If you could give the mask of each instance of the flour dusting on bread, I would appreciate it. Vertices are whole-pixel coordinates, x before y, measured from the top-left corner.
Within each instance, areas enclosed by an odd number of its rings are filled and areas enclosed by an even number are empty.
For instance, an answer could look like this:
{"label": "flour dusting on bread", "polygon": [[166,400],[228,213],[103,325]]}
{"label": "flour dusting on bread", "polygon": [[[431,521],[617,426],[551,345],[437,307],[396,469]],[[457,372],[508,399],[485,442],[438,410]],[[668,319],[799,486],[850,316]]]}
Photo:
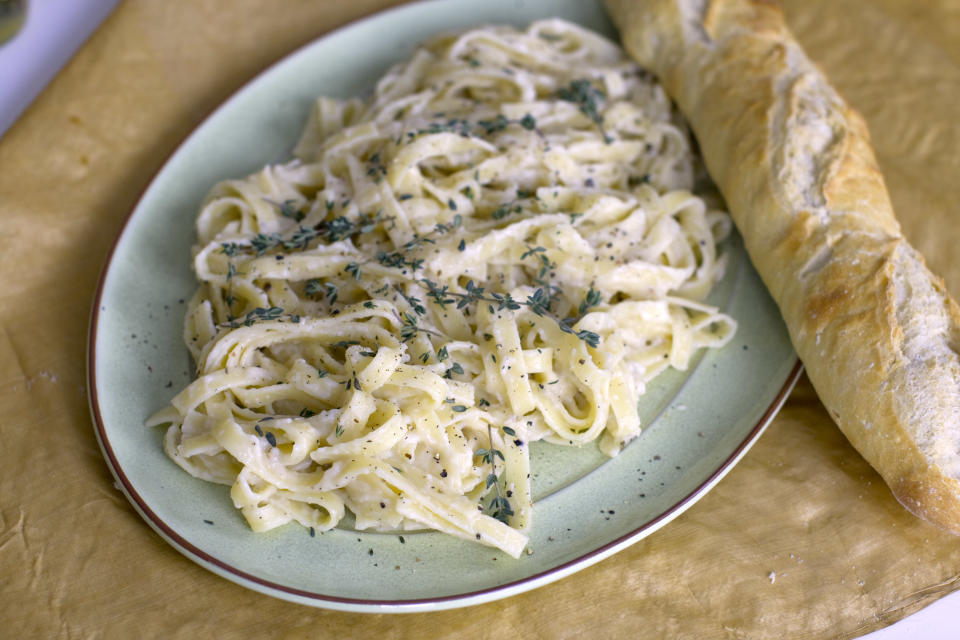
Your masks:
{"label": "flour dusting on bread", "polygon": [[771,0],[605,0],[627,50],[660,80],[687,118],[699,142],[708,171],[725,198],[753,262],[780,309],[796,349],[821,400],[848,439],[885,480],[897,498],[913,513],[960,535],[960,308],[902,234],[870,144],[865,122],[843,100],[789,32],[779,5]]}

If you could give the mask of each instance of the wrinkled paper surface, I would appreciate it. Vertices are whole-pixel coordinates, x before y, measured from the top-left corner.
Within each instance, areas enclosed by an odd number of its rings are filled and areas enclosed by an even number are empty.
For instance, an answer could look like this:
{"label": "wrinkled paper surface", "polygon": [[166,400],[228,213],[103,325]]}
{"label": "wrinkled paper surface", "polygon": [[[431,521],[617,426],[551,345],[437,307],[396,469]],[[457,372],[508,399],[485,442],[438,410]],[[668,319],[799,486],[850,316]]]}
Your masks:
{"label": "wrinkled paper surface", "polygon": [[[448,638],[578,637],[585,631],[598,637],[751,638],[851,638],[891,623],[960,587],[960,541],[910,516],[836,429],[804,378],[750,454],[710,493],[672,524],[620,554],[561,581],[512,598],[467,609],[408,615],[366,615],[320,610],[276,600],[230,583],[181,556],[142,521],[115,487],[97,446],[86,401],[85,352],[88,318],[99,270],[125,217],[151,178],[183,137],[233,91],[284,54],[338,26],[396,3],[382,0],[292,1],[270,9],[254,0],[203,0],[191,3],[133,0],[121,5],[0,142],[0,453],[0,626],[13,637],[323,637]],[[787,18],[807,50],[869,123],[878,156],[906,233],[957,297],[960,293],[960,120],[960,4],[947,0],[788,0]]]}

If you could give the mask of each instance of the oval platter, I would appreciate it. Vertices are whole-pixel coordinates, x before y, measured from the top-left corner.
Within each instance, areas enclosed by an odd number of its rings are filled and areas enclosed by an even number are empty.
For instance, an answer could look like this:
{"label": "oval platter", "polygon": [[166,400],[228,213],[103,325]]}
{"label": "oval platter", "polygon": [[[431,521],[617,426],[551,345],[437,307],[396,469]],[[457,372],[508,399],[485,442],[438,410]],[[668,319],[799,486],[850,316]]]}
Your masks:
{"label": "oval platter", "polygon": [[573,449],[538,443],[531,449],[535,505],[529,552],[517,561],[498,551],[430,532],[374,533],[341,528],[311,537],[306,529],[293,524],[265,534],[253,534],[230,501],[227,488],[194,479],[175,466],[162,451],[162,430],[143,427],[144,420],[190,381],[192,365],[181,339],[182,315],[195,284],[189,265],[195,216],[206,192],[218,180],[246,175],[265,164],[285,159],[300,133],[313,100],[320,94],[345,97],[366,94],[389,66],[407,57],[417,43],[439,32],[492,23],[524,24],[554,15],[616,37],[598,0],[431,0],[383,12],[329,34],[290,55],[252,80],[202,123],[167,161],[127,219],[102,274],[92,312],[88,350],[88,386],[95,429],[105,458],[122,491],[148,524],[181,553],[213,572],[256,591],[306,605],[376,613],[435,610],[482,603],[536,588],[596,563],[661,528],[700,498],[728,472],[760,435],[787,396],[802,371],[778,312],[750,263],[736,234],[723,245],[730,258],[727,274],[709,299],[738,320],[738,333],[725,348],[703,354],[687,372],[670,371],[656,379],[640,404],[645,432],[611,460],[592,447]]}

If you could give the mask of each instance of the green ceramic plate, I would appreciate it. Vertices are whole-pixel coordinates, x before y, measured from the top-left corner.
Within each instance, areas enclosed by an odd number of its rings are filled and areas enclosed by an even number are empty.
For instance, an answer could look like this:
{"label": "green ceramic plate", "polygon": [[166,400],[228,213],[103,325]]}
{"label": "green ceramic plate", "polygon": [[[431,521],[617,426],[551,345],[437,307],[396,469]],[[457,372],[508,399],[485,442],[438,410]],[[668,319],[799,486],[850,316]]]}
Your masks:
{"label": "green ceramic plate", "polygon": [[641,409],[647,429],[616,458],[607,460],[592,447],[577,450],[546,445],[533,447],[535,510],[530,554],[515,560],[497,551],[433,533],[384,534],[338,529],[313,537],[296,524],[265,534],[253,534],[230,502],[226,488],[195,480],[176,467],[161,450],[161,430],[144,428],[143,421],[190,381],[191,363],[180,339],[184,301],[195,289],[189,261],[196,212],[207,190],[220,179],[241,176],[286,156],[300,132],[312,99],[321,94],[347,96],[366,93],[388,66],[408,56],[415,44],[436,32],[494,22],[524,25],[535,19],[558,15],[613,36],[599,2],[576,0],[434,0],[382,13],[321,38],[275,65],[237,93],[194,132],[160,171],[127,221],[102,276],[92,316],[89,349],[90,403],[103,454],[126,495],[150,526],[186,556],[222,576],[260,592],[309,605],[366,612],[419,611],[469,605],[501,598],[546,584],[603,559],[657,530],[700,498],[739,460],[773,416],[799,375],[800,368],[779,315],[736,237],[726,244],[732,262],[712,300],[740,321],[738,333],[728,347],[704,355],[690,371],[664,374],[645,397]]}

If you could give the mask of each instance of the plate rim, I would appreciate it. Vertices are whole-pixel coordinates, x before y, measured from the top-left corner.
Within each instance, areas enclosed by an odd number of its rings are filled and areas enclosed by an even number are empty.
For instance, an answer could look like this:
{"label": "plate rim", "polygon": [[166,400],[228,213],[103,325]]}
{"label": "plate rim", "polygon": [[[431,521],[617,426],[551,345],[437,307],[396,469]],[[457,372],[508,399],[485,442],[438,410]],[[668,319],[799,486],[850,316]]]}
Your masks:
{"label": "plate rim", "polygon": [[450,0],[426,0],[392,7],[356,18],[295,48],[258,71],[207,112],[179,140],[164,157],[148,182],[143,186],[116,233],[102,264],[89,316],[86,346],[86,370],[87,398],[97,441],[104,459],[120,490],[137,513],[156,533],[181,554],[208,570],[243,587],[271,596],[309,606],[362,613],[408,613],[439,610],[476,605],[538,588],[599,562],[661,528],[691,507],[730,471],[755,443],[779,411],[802,374],[804,366],[797,356],[782,386],[747,435],[712,473],[687,494],[661,513],[612,540],[567,561],[516,580],[480,589],[447,595],[407,599],[350,598],[296,588],[259,577],[203,551],[180,534],[149,506],[126,475],[111,445],[100,409],[96,370],[99,320],[107,280],[118,249],[127,236],[131,222],[149,193],[171,162],[210,119],[252,88],[261,78],[318,42],[373,18],[379,18],[417,6],[446,2]]}
{"label": "plate rim", "polygon": [[[99,410],[96,387],[88,383],[88,392],[97,440],[109,468],[127,499],[148,525],[183,555],[217,574],[238,584],[279,598],[316,606],[365,613],[399,613],[446,609],[474,605],[538,588],[600,561],[659,529],[691,507],[732,469],[759,438],[779,411],[802,374],[804,365],[797,358],[783,386],[747,436],[716,470],[688,494],[668,509],[627,533],[576,558],[523,578],[483,589],[456,594],[423,598],[390,600],[342,597],[308,591],[280,584],[261,578],[229,564],[201,550],[180,535],[153,511],[128,480],[110,445]],[[95,349],[88,345],[88,380],[95,380]],[[91,341],[95,338],[97,319],[95,313],[91,323]],[[97,297],[98,302],[102,286],[98,284]]]}

